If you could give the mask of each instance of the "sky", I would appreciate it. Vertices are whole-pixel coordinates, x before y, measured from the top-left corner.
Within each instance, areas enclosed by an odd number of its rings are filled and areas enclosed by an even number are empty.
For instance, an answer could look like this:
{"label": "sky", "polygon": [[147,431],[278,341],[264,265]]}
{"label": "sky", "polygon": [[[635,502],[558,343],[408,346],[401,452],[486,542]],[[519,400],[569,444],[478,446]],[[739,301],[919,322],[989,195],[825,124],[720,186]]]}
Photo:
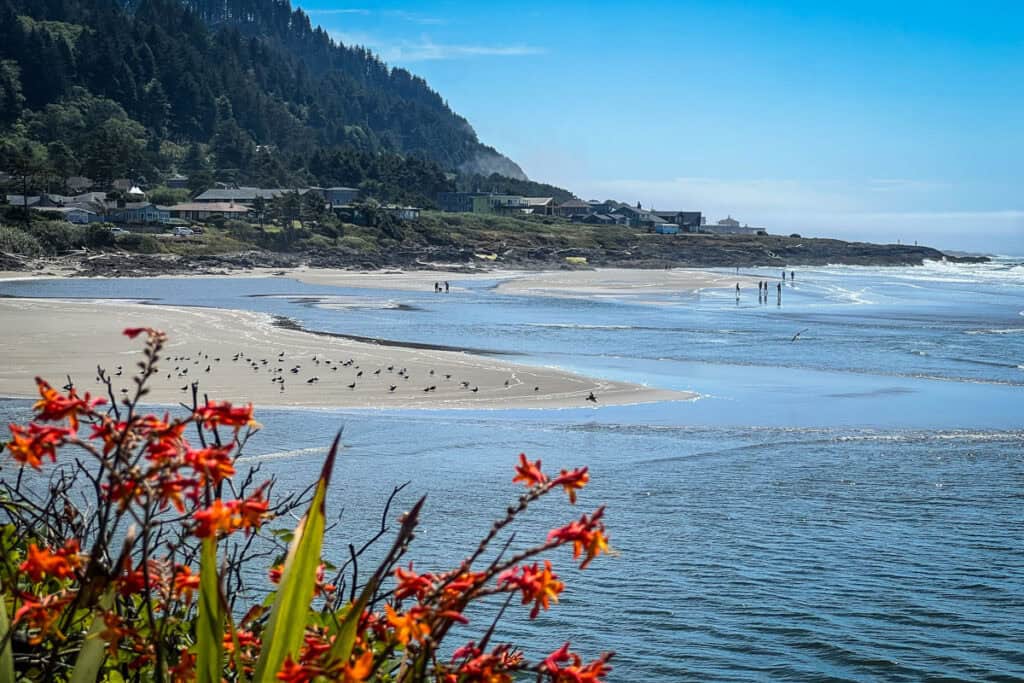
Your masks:
{"label": "sky", "polygon": [[388,63],[419,74],[473,125],[481,140],[516,160],[531,178],[565,187],[585,199],[616,199],[658,209],[701,210],[711,222],[729,215],[747,224],[767,227],[770,232],[922,244],[941,248],[1024,255],[1024,2],[1017,0],[930,1],[903,0],[811,1],[548,2],[484,3],[461,0],[380,3],[357,0],[302,0],[299,4],[339,42],[369,46]]}

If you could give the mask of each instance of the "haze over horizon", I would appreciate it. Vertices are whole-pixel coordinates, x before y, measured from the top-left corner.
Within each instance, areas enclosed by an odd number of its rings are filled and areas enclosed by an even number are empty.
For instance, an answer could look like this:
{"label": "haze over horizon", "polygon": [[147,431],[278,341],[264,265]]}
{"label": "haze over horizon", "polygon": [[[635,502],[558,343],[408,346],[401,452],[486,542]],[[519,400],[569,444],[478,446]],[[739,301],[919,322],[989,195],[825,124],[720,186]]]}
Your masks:
{"label": "haze over horizon", "polygon": [[774,231],[888,242],[917,240],[942,248],[1024,254],[1024,87],[1024,5],[1010,2],[886,3],[873,0],[844,8],[799,0],[784,2],[648,2],[643,4],[522,2],[481,5],[453,0],[429,3],[304,0],[300,6],[338,40],[371,48],[387,62],[419,74],[474,126],[481,139],[517,161],[532,179],[564,186],[584,198],[613,198],[659,208],[702,210],[711,222],[727,215]]}

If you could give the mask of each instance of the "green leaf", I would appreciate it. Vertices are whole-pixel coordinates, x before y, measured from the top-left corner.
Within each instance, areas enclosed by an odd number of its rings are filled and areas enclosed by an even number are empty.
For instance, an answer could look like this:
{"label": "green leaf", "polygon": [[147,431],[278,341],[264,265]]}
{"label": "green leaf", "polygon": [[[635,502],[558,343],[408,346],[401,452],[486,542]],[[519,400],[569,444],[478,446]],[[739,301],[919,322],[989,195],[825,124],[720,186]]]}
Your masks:
{"label": "green leaf", "polygon": [[215,535],[203,539],[200,562],[200,588],[196,632],[197,660],[196,676],[199,683],[220,683],[223,669],[223,642],[225,615],[221,605],[219,585],[217,571],[217,543]]}
{"label": "green leaf", "polygon": [[296,658],[303,640],[310,605],[315,589],[316,574],[320,561],[326,518],[324,506],[326,493],[340,440],[340,432],[336,437],[324,465],[308,511],[296,528],[286,557],[278,590],[262,640],[263,647],[252,679],[260,683],[274,681],[288,654]]}
{"label": "green leaf", "polygon": [[114,589],[110,588],[101,598],[99,602],[100,611],[94,615],[90,629],[80,650],[71,674],[70,683],[95,683],[102,665],[106,657],[106,642],[100,635],[105,628],[103,612],[112,608],[114,603]]}
{"label": "green leaf", "polygon": [[11,643],[13,634],[9,634],[9,630],[11,626],[7,615],[6,604],[2,590],[0,590],[0,638],[4,643],[2,649],[0,649],[0,680],[9,681],[14,681],[14,663]]}

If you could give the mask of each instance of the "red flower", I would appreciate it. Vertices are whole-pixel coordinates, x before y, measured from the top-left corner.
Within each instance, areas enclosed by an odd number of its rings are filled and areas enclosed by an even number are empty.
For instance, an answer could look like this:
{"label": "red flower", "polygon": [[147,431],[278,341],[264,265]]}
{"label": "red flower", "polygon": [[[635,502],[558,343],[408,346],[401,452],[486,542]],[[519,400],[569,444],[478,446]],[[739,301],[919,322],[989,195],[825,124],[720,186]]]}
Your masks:
{"label": "red flower", "polygon": [[72,577],[76,568],[80,567],[82,563],[79,553],[79,543],[77,539],[71,539],[59,550],[55,553],[46,548],[41,549],[34,543],[29,545],[26,560],[19,565],[19,571],[28,574],[32,582],[38,583],[46,575],[53,578],[62,579]]}
{"label": "red flower", "polygon": [[203,476],[204,481],[216,484],[234,475],[235,470],[230,453],[231,446],[225,447],[210,447],[198,450],[187,449],[185,453],[185,462]]}
{"label": "red flower", "polygon": [[398,599],[403,599],[414,595],[418,600],[422,601],[433,587],[434,577],[431,573],[421,574],[414,573],[411,561],[407,570],[400,567],[396,568],[395,574],[398,584],[395,590],[395,597]]}
{"label": "red flower", "polygon": [[185,565],[178,565],[175,569],[173,581],[173,593],[183,601],[187,603],[191,602],[193,594],[200,587],[200,578],[198,574],[194,574],[189,566]]}
{"label": "red flower", "polygon": [[43,379],[36,377],[36,382],[41,398],[32,408],[37,411],[37,419],[44,421],[56,421],[67,419],[73,432],[78,430],[78,414],[91,414],[96,406],[105,404],[106,400],[102,398],[91,399],[89,393],[85,394],[84,398],[78,398],[75,388],[71,388],[66,396],[62,395]]}
{"label": "red flower", "polygon": [[12,625],[25,623],[30,630],[37,631],[27,639],[30,645],[39,645],[52,632],[63,641],[63,637],[56,625],[63,612],[64,607],[72,601],[74,594],[66,592],[62,592],[38,598],[32,595],[22,595],[23,605],[15,613]]}
{"label": "red flower", "polygon": [[578,558],[582,554],[587,555],[579,568],[585,569],[593,559],[602,553],[608,554],[610,550],[605,533],[605,528],[602,520],[604,509],[602,505],[589,519],[585,513],[579,520],[558,529],[553,530],[549,533],[547,538],[549,542],[555,540],[562,544],[572,542],[574,546],[574,558]]}
{"label": "red flower", "polygon": [[[567,641],[563,646],[548,656],[540,666],[542,672],[549,674],[553,683],[603,683],[599,677],[608,673],[612,668],[606,663],[611,656],[610,652],[604,654],[596,660],[583,666],[580,656],[569,651],[569,645]],[[566,662],[572,662],[566,666],[561,665]]]}
{"label": "red flower", "polygon": [[550,561],[545,560],[544,568],[540,569],[536,563],[528,567],[514,567],[502,573],[498,579],[498,586],[512,586],[521,591],[522,595],[522,604],[535,603],[530,613],[530,618],[535,619],[542,607],[545,611],[550,608],[550,601],[558,602],[558,595],[564,590],[564,585],[552,571]]}
{"label": "red flower", "polygon": [[541,470],[541,461],[539,460],[533,463],[529,462],[524,453],[520,453],[519,458],[520,462],[515,468],[516,476],[512,479],[513,483],[522,482],[529,488],[543,484],[548,481],[548,477]]}
{"label": "red flower", "polygon": [[44,426],[30,423],[27,429],[14,424],[8,425],[13,438],[5,446],[15,460],[21,463],[30,465],[36,469],[41,469],[42,460],[45,456],[50,458],[52,462],[56,462],[56,450],[73,432],[69,429],[51,426]]}
{"label": "red flower", "polygon": [[220,533],[229,533],[238,529],[244,529],[248,532],[253,529],[258,528],[268,513],[268,502],[262,498],[262,491],[257,491],[254,495],[241,501],[237,500],[225,503],[219,499],[215,499],[209,508],[197,511],[192,515],[197,524],[194,533],[197,537],[204,538]]}
{"label": "red flower", "polygon": [[242,407],[233,407],[231,403],[212,401],[196,409],[193,413],[195,417],[204,427],[211,428],[221,425],[235,428],[236,430],[242,427],[256,425],[253,416],[253,407],[251,403]]}
{"label": "red flower", "polygon": [[149,337],[160,336],[164,334],[150,327],[138,327],[134,328],[125,328],[122,333],[129,338],[133,339],[145,332]]}
{"label": "red flower", "polygon": [[568,494],[571,503],[575,504],[577,496],[576,491],[583,488],[589,482],[588,468],[584,467],[568,471],[563,469],[560,474],[553,482],[553,486],[562,486]]}

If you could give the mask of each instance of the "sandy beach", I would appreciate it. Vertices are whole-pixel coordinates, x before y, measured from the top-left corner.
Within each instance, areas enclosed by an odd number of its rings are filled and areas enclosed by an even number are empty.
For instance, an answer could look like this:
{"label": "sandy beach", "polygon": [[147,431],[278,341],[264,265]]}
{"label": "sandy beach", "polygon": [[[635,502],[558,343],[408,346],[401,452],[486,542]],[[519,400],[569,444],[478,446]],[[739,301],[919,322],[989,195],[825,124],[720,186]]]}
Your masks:
{"label": "sandy beach", "polygon": [[[143,305],[125,302],[24,299],[0,299],[0,396],[35,397],[34,375],[43,376],[59,387],[69,374],[80,390],[101,391],[96,375],[97,363],[113,374],[115,393],[132,387],[130,376],[140,358],[141,343],[129,340],[120,333],[124,327],[149,326],[172,332],[148,400],[172,404],[191,398],[189,384],[195,380],[211,398],[269,406],[419,408],[433,409],[566,408],[693,399],[694,395],[590,378],[551,368],[527,366],[461,352],[378,345],[276,327],[266,315],[219,309]],[[597,398],[596,404],[585,399],[591,391]]]}
{"label": "sandy beach", "polygon": [[743,287],[756,287],[756,281],[745,276],[738,276],[688,269],[654,270],[622,269],[597,269],[572,271],[546,271],[520,276],[511,276],[497,286],[500,292],[514,294],[578,297],[638,295],[648,294],[663,295],[677,293],[688,293],[711,288],[734,288],[737,282]]}

